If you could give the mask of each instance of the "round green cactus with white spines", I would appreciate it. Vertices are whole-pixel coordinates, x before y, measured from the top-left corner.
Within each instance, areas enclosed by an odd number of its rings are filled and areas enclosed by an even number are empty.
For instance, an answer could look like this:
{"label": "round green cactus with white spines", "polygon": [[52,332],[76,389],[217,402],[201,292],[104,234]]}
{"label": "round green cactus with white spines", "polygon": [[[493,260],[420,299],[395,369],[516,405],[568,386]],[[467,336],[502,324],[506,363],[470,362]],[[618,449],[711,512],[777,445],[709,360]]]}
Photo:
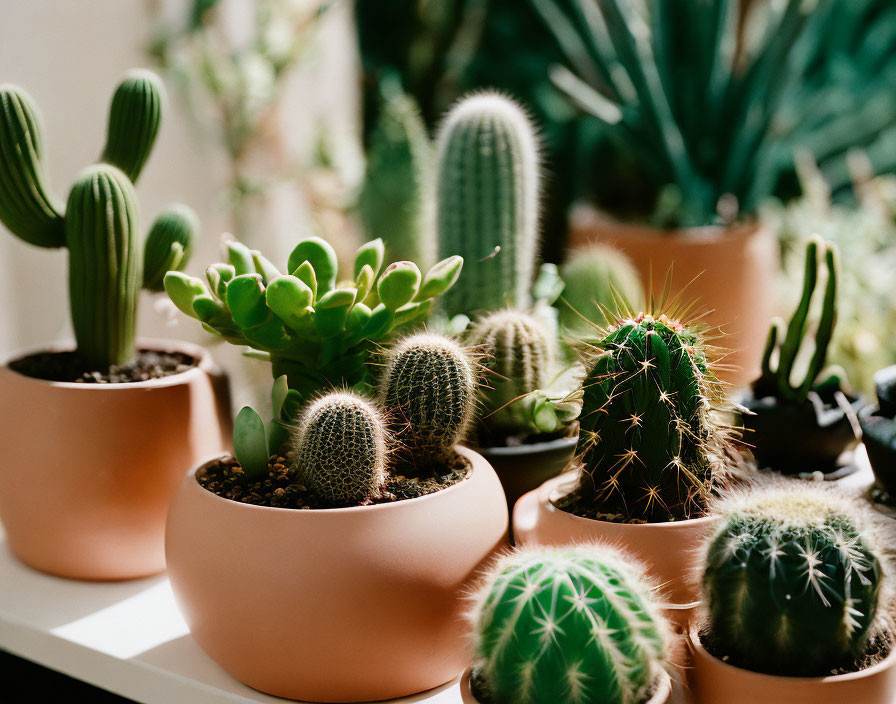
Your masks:
{"label": "round green cactus with white spines", "polygon": [[474,668],[494,704],[535,704],[552,701],[561,704],[634,704],[644,700],[666,660],[667,628],[659,613],[653,590],[638,567],[616,551],[604,546],[583,546],[572,548],[543,548],[520,550],[501,559],[490,572],[474,609]]}
{"label": "round green cactus with white spines", "polygon": [[326,504],[335,507],[357,505],[366,499],[377,495],[386,479],[386,462],[387,432],[381,412],[365,398],[349,393],[340,392],[327,394],[309,406],[299,422],[294,439],[294,459],[299,479],[310,491]]}
{"label": "round green cactus with white spines", "polygon": [[473,418],[477,383],[474,363],[467,351],[452,339],[441,335],[425,333],[411,336],[394,345],[387,353],[386,368],[381,379],[380,398],[383,406],[389,414],[394,436],[401,446],[400,457],[410,465],[420,468],[425,468],[444,463],[454,455],[454,446],[463,440]]}
{"label": "round green cactus with white spines", "polygon": [[828,674],[837,668],[850,667],[864,656],[870,638],[883,632],[892,576],[876,526],[879,522],[868,507],[826,486],[792,480],[730,496],[716,507],[722,521],[706,547],[703,589],[711,637],[736,665],[766,673],[792,676]]}
{"label": "round green cactus with white spines", "polygon": [[442,302],[448,315],[469,314],[478,310],[495,310],[508,304],[521,308],[529,307],[538,246],[537,235],[539,196],[539,159],[534,127],[522,109],[510,99],[494,93],[480,93],[463,98],[449,113],[442,124],[437,142],[436,191],[436,216],[439,252],[442,257],[457,254],[462,255],[467,263],[462,279]]}
{"label": "round green cactus with white spines", "polygon": [[728,431],[718,424],[714,411],[724,409],[724,389],[712,372],[699,333],[677,321],[644,313],[618,321],[586,350],[588,372],[583,383],[583,398],[577,456],[581,469],[573,495],[577,501],[592,505],[599,514],[616,520],[658,522],[701,516],[713,491],[724,476]]}

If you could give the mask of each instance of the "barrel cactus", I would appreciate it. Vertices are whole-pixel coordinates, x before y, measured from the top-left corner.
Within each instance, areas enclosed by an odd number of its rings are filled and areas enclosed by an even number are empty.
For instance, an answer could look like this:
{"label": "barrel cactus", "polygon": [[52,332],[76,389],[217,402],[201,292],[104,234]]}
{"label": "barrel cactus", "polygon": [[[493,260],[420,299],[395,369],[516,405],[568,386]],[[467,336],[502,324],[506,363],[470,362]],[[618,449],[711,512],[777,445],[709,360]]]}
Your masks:
{"label": "barrel cactus", "polygon": [[864,656],[870,639],[885,633],[891,594],[891,568],[883,554],[892,542],[879,534],[879,521],[869,507],[819,484],[792,480],[730,496],[717,507],[722,520],[706,549],[703,588],[712,642],[729,656],[733,664],[767,673],[794,676],[825,675],[840,667],[850,667]]}
{"label": "barrel cactus", "polygon": [[294,439],[294,459],[299,480],[325,504],[335,507],[356,505],[378,494],[386,478],[387,431],[381,412],[366,399],[350,393],[334,392],[324,396],[309,406],[299,422]]}
{"label": "barrel cactus", "polygon": [[440,256],[462,255],[468,266],[457,285],[442,301],[449,316],[481,310],[494,310],[509,304],[524,309],[529,307],[536,260],[539,193],[539,157],[534,128],[523,110],[510,99],[494,93],[482,93],[463,98],[445,118],[437,139],[436,174],[436,220]]}
{"label": "barrel cactus", "polygon": [[[163,90],[159,79],[145,70],[129,73],[116,90],[110,110],[107,141],[100,163],[85,170],[71,189],[65,210],[50,195],[43,164],[43,138],[38,111],[31,97],[15,85],[0,85],[0,219],[9,230],[31,245],[52,248],[67,246],[70,254],[69,265],[70,308],[79,356],[93,369],[100,370],[129,361],[133,355],[137,292],[141,284],[156,291],[164,269],[185,267],[197,225],[195,216],[183,207],[162,214],[146,240],[145,253],[139,252],[137,203],[132,182],[138,177],[153,145],[161,117]],[[179,226],[176,237],[162,236],[173,220]],[[152,264],[150,280],[144,278],[143,259]]]}
{"label": "barrel cactus", "polygon": [[387,354],[387,365],[382,378],[380,394],[382,404],[390,414],[394,435],[401,447],[400,456],[406,463],[419,468],[426,468],[445,463],[454,455],[454,445],[463,440],[473,416],[477,383],[474,363],[467,351],[452,339],[441,335],[424,333],[411,336],[396,344]]}
{"label": "barrel cactus", "polygon": [[597,545],[558,549],[529,549],[508,555],[497,563],[486,580],[474,610],[474,669],[490,701],[496,704],[534,704],[544,702],[563,704],[631,704],[644,700],[665,662],[667,633],[651,588],[638,567],[610,548]]}
{"label": "barrel cactus", "polygon": [[590,507],[589,515],[629,522],[658,522],[701,516],[714,489],[724,476],[729,438],[728,431],[717,423],[715,411],[724,409],[724,389],[711,370],[699,332],[663,315],[640,314],[617,322],[589,348],[586,359],[589,369],[583,384],[583,399],[577,455],[581,468],[577,485],[567,500]]}

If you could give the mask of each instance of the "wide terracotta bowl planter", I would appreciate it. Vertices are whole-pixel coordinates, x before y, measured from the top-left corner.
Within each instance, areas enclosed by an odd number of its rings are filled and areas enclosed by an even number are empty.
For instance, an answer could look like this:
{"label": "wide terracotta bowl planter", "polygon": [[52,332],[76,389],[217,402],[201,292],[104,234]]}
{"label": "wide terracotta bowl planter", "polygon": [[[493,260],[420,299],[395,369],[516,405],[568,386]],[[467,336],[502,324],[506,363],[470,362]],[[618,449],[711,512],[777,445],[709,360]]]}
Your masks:
{"label": "wide terracotta bowl planter", "polygon": [[884,660],[873,666],[858,672],[826,677],[789,677],[769,675],[746,670],[726,663],[707,652],[700,641],[698,625],[694,624],[688,634],[693,663],[689,675],[689,683],[695,704],[764,704],[774,702],[794,704],[893,704],[896,698],[896,648]]}
{"label": "wide terracotta bowl planter", "polygon": [[683,303],[696,302],[695,313],[711,312],[702,320],[711,326],[719,327],[725,336],[718,344],[732,351],[724,360],[734,368],[719,375],[736,386],[745,386],[759,376],[762,352],[774,310],[776,273],[780,267],[777,240],[772,232],[751,222],[730,227],[703,227],[674,230],[665,230],[611,220],[588,205],[575,207],[570,217],[571,245],[577,246],[592,242],[604,243],[622,250],[630,257],[646,288],[651,287],[656,294],[663,292],[667,274],[672,271],[672,296],[684,290]]}
{"label": "wide terracotta bowl planter", "polygon": [[182,480],[190,468],[229,447],[229,410],[221,393],[216,394],[220,376],[209,355],[200,347],[179,342],[139,341],[140,348],[188,354],[199,363],[187,371],[156,380],[116,384],[89,384],[54,382],[28,377],[11,370],[7,363],[25,354],[12,355],[0,369],[0,441],[4,458],[0,466],[0,516],[11,551],[28,566],[59,576],[87,580],[116,580],[143,577],[165,569],[164,536],[168,506]]}
{"label": "wide terracotta bowl planter", "polygon": [[575,481],[576,472],[569,472],[544,483],[540,488],[526,494],[517,502],[513,512],[513,532],[518,545],[551,545],[558,546],[578,544],[587,541],[601,541],[619,546],[643,563],[650,574],[660,582],[670,603],[682,605],[695,604],[700,598],[697,575],[700,544],[718,519],[711,517],[674,522],[646,524],[626,524],[583,518],[557,508],[553,502]]}
{"label": "wide terracotta bowl planter", "polygon": [[[658,685],[653,695],[646,701],[642,704],[666,704],[670,701],[672,693],[672,685],[670,675],[664,671],[658,676]],[[460,680],[460,693],[463,704],[488,704],[482,702],[473,695],[470,681],[472,673],[472,668],[468,667],[464,672]]]}
{"label": "wide terracotta bowl planter", "polygon": [[435,494],[388,504],[323,510],[297,510],[246,505],[219,497],[202,488],[193,475],[185,479],[170,508],[167,537],[168,568],[174,595],[196,641],[209,656],[240,681],[263,692],[287,698],[321,702],[354,702],[394,698],[430,689],[456,678],[470,659],[466,644],[465,596],[482,564],[506,544],[508,516],[500,482],[489,464],[476,452],[457,448],[473,465],[468,478]]}

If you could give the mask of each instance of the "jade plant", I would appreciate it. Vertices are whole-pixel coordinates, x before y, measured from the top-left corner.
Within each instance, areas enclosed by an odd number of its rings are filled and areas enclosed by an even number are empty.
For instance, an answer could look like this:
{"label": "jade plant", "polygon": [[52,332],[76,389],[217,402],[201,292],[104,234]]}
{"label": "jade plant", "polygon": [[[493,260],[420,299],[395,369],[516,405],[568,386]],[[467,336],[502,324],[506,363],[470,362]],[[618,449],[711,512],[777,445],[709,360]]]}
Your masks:
{"label": "jade plant", "polygon": [[730,432],[717,418],[718,412],[726,410],[723,384],[714,376],[706,346],[699,331],[667,316],[643,313],[617,321],[586,349],[587,374],[584,380],[576,463],[581,467],[575,489],[560,502],[564,507],[590,517],[627,522],[659,522],[700,517],[726,474]]}
{"label": "jade plant", "polygon": [[708,614],[708,642],[719,655],[727,655],[731,664],[766,673],[791,676],[820,676],[842,668],[850,669],[863,660],[872,641],[890,637],[888,610],[892,593],[892,567],[886,552],[891,544],[870,507],[817,482],[781,482],[728,496],[716,507],[721,520],[706,549],[703,582],[704,601]]}
{"label": "jade plant", "polygon": [[660,614],[654,591],[638,567],[614,550],[600,545],[558,549],[532,548],[506,555],[490,570],[474,608],[474,683],[482,700],[499,704],[515,704],[529,702],[556,702],[564,704],[626,704],[644,701],[666,663],[667,628]]}
{"label": "jade plant", "polygon": [[356,253],[352,278],[345,281],[339,274],[335,251],[324,239],[313,237],[300,241],[289,256],[286,268],[282,273],[259,252],[237,242],[228,243],[228,262],[211,265],[206,272],[207,282],[174,271],[165,277],[165,289],[180,311],[200,321],[205,329],[234,344],[248,346],[252,354],[271,363],[274,378],[286,377],[289,390],[298,395],[300,403],[308,400],[319,390],[342,386],[359,390],[369,389],[371,376],[368,363],[372,347],[388,338],[396,329],[426,318],[435,298],[450,289],[460,274],[464,259],[456,255],[438,262],[423,276],[415,263],[402,261],[383,266],[385,244],[379,238],[362,245]]}
{"label": "jade plant", "polygon": [[92,370],[104,370],[130,361],[135,356],[134,335],[138,289],[158,290],[164,273],[186,266],[197,227],[195,215],[182,205],[163,212],[151,227],[140,252],[137,200],[133,184],[140,174],[155,141],[161,119],[165,93],[158,78],[148,71],[131,71],[117,87],[110,108],[106,143],[98,163],[83,171],[71,189],[64,209],[51,194],[45,174],[43,136],[37,107],[31,97],[18,86],[0,85],[0,222],[27,243],[44,248],[69,248],[69,294],[71,315],[79,358]]}

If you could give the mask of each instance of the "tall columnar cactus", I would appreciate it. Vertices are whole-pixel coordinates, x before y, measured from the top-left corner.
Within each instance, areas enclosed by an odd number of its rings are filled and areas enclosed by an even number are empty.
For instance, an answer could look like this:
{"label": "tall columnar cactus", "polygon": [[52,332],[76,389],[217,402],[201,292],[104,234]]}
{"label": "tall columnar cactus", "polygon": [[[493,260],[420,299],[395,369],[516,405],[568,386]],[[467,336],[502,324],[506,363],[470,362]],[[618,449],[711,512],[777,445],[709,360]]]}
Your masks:
{"label": "tall columnar cactus", "polygon": [[666,632],[650,587],[638,568],[615,551],[601,546],[584,546],[576,548],[525,550],[505,557],[496,565],[485,584],[475,610],[475,668],[494,704],[535,704],[547,701],[562,704],[632,704],[643,701],[664,664]]}
{"label": "tall columnar cactus", "polygon": [[448,114],[440,130],[437,147],[436,196],[438,244],[441,257],[462,254],[468,266],[457,286],[444,300],[445,311],[450,315],[497,309],[509,304],[521,308],[529,307],[537,250],[537,233],[539,198],[539,158],[534,128],[521,108],[512,101],[498,94],[484,93],[465,98]]}
{"label": "tall columnar cactus", "polygon": [[716,424],[713,412],[723,404],[723,389],[711,371],[698,333],[675,320],[643,314],[618,321],[593,347],[593,359],[583,385],[583,407],[580,419],[581,432],[577,449],[581,470],[574,496],[592,506],[601,514],[627,521],[661,521],[690,518],[702,514],[713,488],[722,477],[728,437],[725,430]]}
{"label": "tall columnar cactus", "polygon": [[411,465],[421,468],[443,463],[454,455],[454,445],[463,440],[472,419],[475,404],[476,374],[469,353],[455,341],[442,335],[418,334],[399,342],[389,352],[380,392],[381,402],[390,414],[395,437],[402,447],[401,456]]}
{"label": "tall columnar cactus", "polygon": [[828,488],[810,483],[790,480],[777,486],[766,487],[728,498],[718,507],[722,522],[707,546],[703,587],[712,639],[735,664],[762,672],[794,676],[829,674],[832,669],[851,666],[865,651],[870,637],[881,633],[889,603],[891,574],[882,550],[886,548],[875,531],[877,522],[869,508]]}
{"label": "tall columnar cactus", "polygon": [[365,399],[350,393],[330,393],[308,407],[296,430],[294,455],[298,476],[308,489],[327,504],[335,507],[355,505],[378,493],[386,478],[386,428],[380,411]]}
{"label": "tall columnar cactus", "polygon": [[396,93],[385,96],[376,129],[372,135],[363,187],[359,202],[360,214],[369,237],[383,237],[386,244],[387,254],[391,259],[408,260],[427,266],[435,260],[435,244],[429,193],[432,164],[432,147],[421,116],[414,100],[396,89]]}
{"label": "tall columnar cactus", "polygon": [[[802,403],[820,381],[819,377],[823,370],[837,315],[837,247],[814,235],[807,243],[805,269],[801,299],[791,318],[781,342],[783,322],[776,318],[770,329],[762,362],[762,372],[760,377],[753,385],[754,396],[773,396],[789,402]],[[827,276],[822,304],[821,314],[815,334],[815,347],[804,376],[800,382],[794,384],[792,380],[794,365],[806,334],[809,314],[817,283],[819,250],[823,253]],[[772,370],[772,359],[774,352],[778,352],[777,366]],[[839,379],[834,377],[824,382],[839,385]]]}
{"label": "tall columnar cactus", "polygon": [[[72,320],[79,353],[86,363],[99,370],[127,362],[133,355],[136,297],[140,285],[157,290],[164,270],[185,267],[198,224],[192,212],[181,206],[162,214],[150,230],[143,256],[138,250],[138,213],[132,180],[138,176],[154,143],[161,115],[163,92],[159,79],[147,71],[130,72],[115,92],[110,112],[107,142],[101,163],[85,170],[71,189],[65,213],[50,196],[43,165],[43,139],[37,108],[28,94],[14,85],[0,85],[0,221],[22,240],[37,246],[70,248],[69,285]],[[147,280],[143,278],[143,258],[149,266]]]}
{"label": "tall columnar cactus", "polygon": [[[595,244],[588,247],[573,251],[559,272],[564,285],[561,298],[558,304],[559,320],[566,333],[579,337],[595,334],[595,326],[603,327],[628,310],[642,310],[644,305],[644,290],[637,271],[631,261],[622,251],[604,244]],[[611,313],[611,320],[607,320],[607,312]]]}

